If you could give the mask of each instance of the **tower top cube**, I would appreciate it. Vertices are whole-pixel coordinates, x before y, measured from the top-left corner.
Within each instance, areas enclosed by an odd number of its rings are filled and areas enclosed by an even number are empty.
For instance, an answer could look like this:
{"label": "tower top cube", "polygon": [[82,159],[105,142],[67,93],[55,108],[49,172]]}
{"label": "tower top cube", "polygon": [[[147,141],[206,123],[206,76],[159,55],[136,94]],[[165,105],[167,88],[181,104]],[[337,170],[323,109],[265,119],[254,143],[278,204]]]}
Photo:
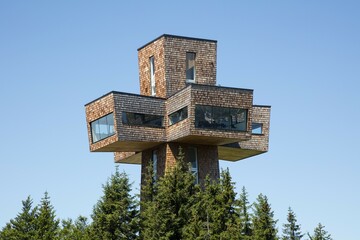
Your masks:
{"label": "tower top cube", "polygon": [[167,98],[187,86],[187,84],[192,83],[207,85],[216,85],[216,68],[217,46],[217,40],[212,40],[186,37],[164,34],[143,46],[138,49],[139,76],[140,84],[140,95],[163,97],[161,98]]}

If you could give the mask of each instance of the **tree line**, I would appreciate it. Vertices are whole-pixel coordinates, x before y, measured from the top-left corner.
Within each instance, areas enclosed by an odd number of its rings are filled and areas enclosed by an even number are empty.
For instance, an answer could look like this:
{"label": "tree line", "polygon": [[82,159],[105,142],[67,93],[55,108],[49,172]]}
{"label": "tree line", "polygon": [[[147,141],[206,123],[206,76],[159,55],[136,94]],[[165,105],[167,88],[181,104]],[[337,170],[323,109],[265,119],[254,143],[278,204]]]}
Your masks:
{"label": "tree line", "polygon": [[332,238],[321,223],[317,225],[312,233],[304,233],[301,229],[301,225],[297,222],[296,215],[292,209],[288,208],[287,222],[282,225],[282,233],[278,233],[277,222],[267,196],[259,194],[255,202],[250,205],[247,190],[243,187],[238,198],[228,169],[222,172],[219,180],[206,179],[205,183],[201,185],[195,184],[195,177],[189,170],[189,166],[184,160],[184,154],[180,151],[175,166],[167,171],[163,177],[156,179],[152,167],[149,167],[142,187],[141,196],[131,195],[132,186],[126,173],[120,173],[118,167],[103,186],[103,194],[94,207],[91,216],[91,223],[86,217],[80,216],[76,219],[58,220],[47,191],[38,205],[34,207],[30,196],[22,202],[22,209],[15,218],[11,219],[0,232],[0,240],[63,240],[67,239],[76,240],[102,240],[133,239],[156,240],[174,240],[185,239],[198,240],[203,239],[216,240],[220,239],[259,240],[331,240]]}

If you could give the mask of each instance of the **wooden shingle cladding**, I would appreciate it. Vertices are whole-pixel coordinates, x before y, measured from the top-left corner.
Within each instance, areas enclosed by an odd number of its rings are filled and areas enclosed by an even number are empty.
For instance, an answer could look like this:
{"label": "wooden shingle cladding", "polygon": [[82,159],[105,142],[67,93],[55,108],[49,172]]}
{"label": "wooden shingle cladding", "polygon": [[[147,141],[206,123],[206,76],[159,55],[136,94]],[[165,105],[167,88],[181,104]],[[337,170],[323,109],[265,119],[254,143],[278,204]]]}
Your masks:
{"label": "wooden shingle cladding", "polygon": [[[177,36],[164,34],[138,49],[140,95],[120,92],[111,92],[85,105],[90,150],[94,152],[114,152],[114,160],[118,163],[141,164],[143,175],[152,158],[156,159],[156,171],[159,176],[163,175],[167,169],[174,165],[180,146],[184,150],[186,159],[191,158],[186,153],[187,149],[196,149],[199,182],[202,183],[207,175],[214,179],[219,178],[219,159],[236,161],[254,156],[268,151],[269,139],[270,107],[253,105],[253,90],[228,87],[216,86],[217,58],[217,41],[213,40]],[[114,128],[109,135],[96,132],[96,142],[92,141],[91,122],[99,130],[101,123],[100,119],[106,115],[114,117]],[[252,125],[257,127],[262,131],[253,132]]]}

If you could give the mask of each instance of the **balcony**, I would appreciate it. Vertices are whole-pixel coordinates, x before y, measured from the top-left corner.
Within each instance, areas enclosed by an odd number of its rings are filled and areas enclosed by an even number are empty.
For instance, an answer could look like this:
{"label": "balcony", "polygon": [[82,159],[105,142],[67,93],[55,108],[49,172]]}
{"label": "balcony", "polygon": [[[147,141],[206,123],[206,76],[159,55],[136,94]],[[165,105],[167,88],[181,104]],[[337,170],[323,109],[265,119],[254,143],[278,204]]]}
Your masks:
{"label": "balcony", "polygon": [[133,152],[142,151],[157,145],[159,143],[166,141],[164,122],[163,116],[165,115],[165,99],[118,92],[111,92],[85,105],[90,150],[96,152]]}
{"label": "balcony", "polygon": [[248,140],[251,138],[251,119],[252,109],[253,91],[247,89],[231,88],[196,84],[192,84],[185,88],[167,99],[167,111],[170,117],[174,113],[183,109],[188,109],[187,118],[175,124],[169,126],[167,130],[167,141],[190,143],[195,144],[218,145]]}

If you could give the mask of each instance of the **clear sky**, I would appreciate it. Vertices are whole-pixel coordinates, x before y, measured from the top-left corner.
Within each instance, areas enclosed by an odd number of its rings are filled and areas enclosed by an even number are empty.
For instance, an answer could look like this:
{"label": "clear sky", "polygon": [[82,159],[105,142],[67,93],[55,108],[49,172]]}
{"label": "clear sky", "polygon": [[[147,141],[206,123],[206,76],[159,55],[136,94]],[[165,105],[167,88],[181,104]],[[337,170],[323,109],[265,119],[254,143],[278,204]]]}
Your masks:
{"label": "clear sky", "polygon": [[[59,218],[75,218],[80,215],[90,216],[93,206],[102,194],[101,186],[114,170],[113,155],[109,153],[89,153],[84,104],[112,90],[139,93],[137,48],[164,33],[218,40],[218,85],[254,89],[254,104],[272,105],[270,148],[268,153],[242,161],[232,163],[221,161],[221,168],[229,168],[238,191],[245,185],[253,202],[259,193],[267,195],[277,218],[280,232],[285,221],[288,207],[292,207],[304,232],[312,230],[320,221],[335,239],[358,239],[358,228],[360,212],[360,159],[359,155],[360,117],[360,1],[338,1],[286,1],[134,1],[33,1],[1,0],[0,5],[0,130],[0,228],[21,210],[21,201],[31,194],[34,204],[38,204],[44,192],[48,191]],[[139,190],[140,166],[120,165],[120,169],[126,171],[134,183],[135,192]]]}

